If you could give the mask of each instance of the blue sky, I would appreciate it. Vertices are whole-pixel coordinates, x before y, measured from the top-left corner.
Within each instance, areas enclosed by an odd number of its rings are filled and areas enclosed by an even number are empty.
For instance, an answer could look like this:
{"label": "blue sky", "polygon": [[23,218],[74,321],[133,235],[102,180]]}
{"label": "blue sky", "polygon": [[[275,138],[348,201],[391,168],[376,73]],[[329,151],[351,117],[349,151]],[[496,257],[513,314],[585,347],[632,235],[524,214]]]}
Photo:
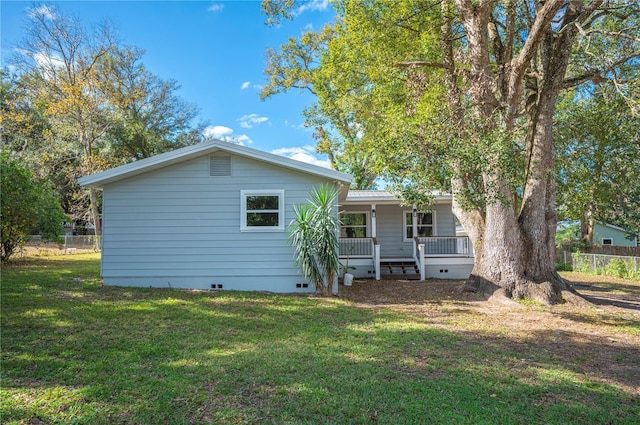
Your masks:
{"label": "blue sky", "polygon": [[[313,102],[313,95],[296,90],[261,101],[258,96],[261,86],[267,82],[264,72],[266,47],[277,48],[291,37],[296,37],[308,29],[319,29],[334,18],[334,14],[327,0],[313,0],[297,11],[297,18],[275,27],[265,26],[265,15],[261,13],[260,1],[53,1],[44,3],[56,6],[62,13],[75,15],[87,26],[108,20],[117,31],[122,43],[146,49],[143,61],[148,70],[164,79],[175,79],[181,87],[178,94],[185,100],[199,106],[201,120],[209,123],[208,134],[221,138],[234,138],[246,146],[291,157],[320,165],[328,165],[325,157],[315,154],[312,130],[303,127],[302,109]],[[2,67],[6,65],[18,42],[26,36],[28,10],[33,6],[32,2],[1,0],[0,5],[2,54]]]}

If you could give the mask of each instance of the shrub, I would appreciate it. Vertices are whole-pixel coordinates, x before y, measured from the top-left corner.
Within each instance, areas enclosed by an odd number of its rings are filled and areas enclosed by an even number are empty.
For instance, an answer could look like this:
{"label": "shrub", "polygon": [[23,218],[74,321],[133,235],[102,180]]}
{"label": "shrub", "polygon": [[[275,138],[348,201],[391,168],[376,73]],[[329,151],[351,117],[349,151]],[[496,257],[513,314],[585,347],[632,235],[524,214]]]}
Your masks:
{"label": "shrub", "polygon": [[580,253],[580,251],[578,251],[573,254],[573,270],[578,272],[589,273],[594,273],[593,265],[590,258]]}
{"label": "shrub", "polygon": [[625,278],[628,274],[627,268],[625,262],[617,258],[612,258],[608,263],[603,269],[603,273],[606,275],[621,278]]}
{"label": "shrub", "polygon": [[2,153],[0,157],[1,216],[0,257],[3,261],[9,259],[16,249],[24,245],[29,234],[37,233],[41,234],[44,240],[49,240],[60,242],[59,236],[62,231],[62,222],[67,219],[64,214],[61,207],[49,183],[36,181],[28,170],[10,158],[7,153]]}
{"label": "shrub", "polygon": [[331,295],[331,289],[334,282],[334,278],[339,267],[338,234],[340,226],[337,214],[334,210],[338,194],[337,190],[327,185],[322,185],[309,193],[310,197],[309,203],[294,207],[295,218],[292,220],[289,232],[289,240],[295,250],[295,264],[299,267],[304,277],[314,283],[317,291],[326,296]]}

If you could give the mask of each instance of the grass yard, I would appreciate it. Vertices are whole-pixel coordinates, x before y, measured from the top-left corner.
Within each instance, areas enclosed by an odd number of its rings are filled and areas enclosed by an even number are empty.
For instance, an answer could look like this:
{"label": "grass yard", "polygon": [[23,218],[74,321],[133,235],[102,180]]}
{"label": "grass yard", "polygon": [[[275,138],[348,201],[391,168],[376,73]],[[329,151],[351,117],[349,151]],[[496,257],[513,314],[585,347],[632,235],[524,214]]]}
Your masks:
{"label": "grass yard", "polygon": [[[341,297],[323,299],[310,296],[101,287],[98,254],[30,259],[3,267],[1,302],[2,349],[1,416],[2,424],[245,424],[426,424],[640,424],[640,311],[631,297],[620,307],[612,303],[583,308],[563,305],[549,308],[533,304],[498,306],[470,295],[457,294],[451,282],[355,282],[352,288],[341,288]],[[613,281],[587,283],[588,289],[606,302],[606,294],[627,294],[640,288],[640,282]]]}

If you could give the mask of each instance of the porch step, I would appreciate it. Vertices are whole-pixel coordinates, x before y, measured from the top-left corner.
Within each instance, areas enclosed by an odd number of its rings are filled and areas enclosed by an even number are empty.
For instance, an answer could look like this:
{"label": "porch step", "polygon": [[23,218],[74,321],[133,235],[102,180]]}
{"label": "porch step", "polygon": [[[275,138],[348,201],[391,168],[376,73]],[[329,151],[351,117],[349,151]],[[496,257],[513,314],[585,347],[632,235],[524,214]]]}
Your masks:
{"label": "porch step", "polygon": [[415,261],[410,261],[400,260],[396,261],[392,260],[386,261],[384,260],[380,262],[381,279],[395,279],[420,280],[420,271]]}

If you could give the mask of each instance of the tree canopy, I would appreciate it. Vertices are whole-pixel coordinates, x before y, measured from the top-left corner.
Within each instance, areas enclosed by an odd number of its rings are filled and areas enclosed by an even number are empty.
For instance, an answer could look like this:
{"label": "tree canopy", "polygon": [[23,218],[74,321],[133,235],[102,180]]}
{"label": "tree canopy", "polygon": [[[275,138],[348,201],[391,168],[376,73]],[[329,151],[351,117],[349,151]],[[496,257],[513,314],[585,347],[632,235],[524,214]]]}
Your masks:
{"label": "tree canopy", "polygon": [[0,259],[7,260],[15,253],[16,249],[24,245],[29,235],[38,234],[49,240],[58,241],[62,228],[62,224],[66,218],[48,182],[37,181],[28,170],[16,161],[9,158],[8,154],[2,153],[0,157],[0,185],[2,189],[0,193],[0,206],[1,210],[0,233]]}
{"label": "tree canopy", "polygon": [[640,156],[640,140],[638,130],[640,126],[640,114],[633,114],[631,107],[623,96],[610,87],[598,87],[594,92],[587,95],[578,91],[568,92],[559,104],[555,130],[558,151],[557,172],[559,214],[562,219],[581,221],[581,238],[588,243],[593,243],[593,226],[595,221],[618,225],[636,236],[640,231],[640,169],[636,164]]}
{"label": "tree canopy", "polygon": [[2,105],[3,117],[0,130],[3,151],[20,160],[40,179],[50,179],[63,208],[73,219],[93,222],[100,234],[100,198],[97,190],[84,191],[77,184],[77,177],[194,143],[202,140],[202,125],[194,123],[199,110],[193,105],[185,102],[176,95],[179,85],[174,81],[161,79],[146,69],[142,61],[144,50],[120,43],[114,30],[107,23],[91,27],[49,5],[41,4],[32,7],[29,15],[28,34],[18,47],[13,62],[13,72],[2,71]]}
{"label": "tree canopy", "polygon": [[[279,66],[267,68],[272,93],[298,86],[311,88],[318,98],[313,110],[327,125],[323,132],[339,136],[326,143],[336,155],[363,154],[373,170],[381,173],[408,202],[428,204],[427,189],[440,188],[454,193],[453,209],[474,244],[476,259],[468,289],[499,293],[515,298],[529,297],[546,303],[557,302],[571,290],[555,271],[553,260],[556,226],[556,186],[554,174],[557,149],[552,130],[558,96],[566,89],[587,84],[613,85],[630,102],[637,101],[637,80],[632,79],[639,64],[638,3],[629,1],[514,1],[464,0],[379,2],[342,0],[333,2],[338,17],[331,30],[323,29],[321,34],[332,34],[321,49],[312,49],[307,34],[298,41],[292,40],[279,52]],[[295,1],[265,1],[265,9],[274,20],[286,18]],[[308,47],[292,61],[287,58],[296,45]],[[355,129],[356,138],[345,137],[343,128]],[[342,161],[353,164],[358,162],[350,157]]]}

